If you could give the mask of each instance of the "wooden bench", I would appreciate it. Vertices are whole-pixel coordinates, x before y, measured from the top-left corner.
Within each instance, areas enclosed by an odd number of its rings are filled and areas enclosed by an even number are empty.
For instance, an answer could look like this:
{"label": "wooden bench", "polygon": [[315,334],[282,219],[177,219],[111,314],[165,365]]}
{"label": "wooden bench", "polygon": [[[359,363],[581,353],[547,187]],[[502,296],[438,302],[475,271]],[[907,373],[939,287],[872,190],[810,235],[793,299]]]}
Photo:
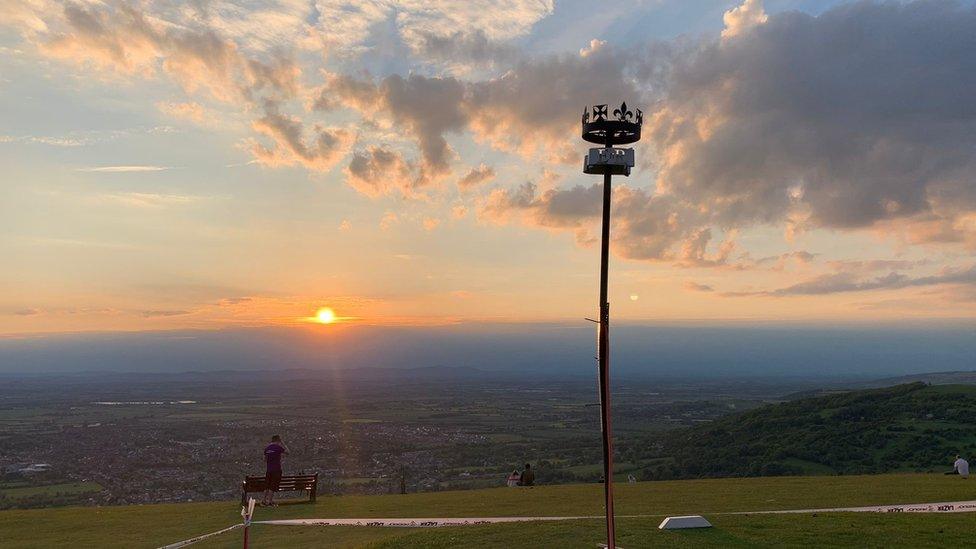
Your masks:
{"label": "wooden bench", "polygon": [[[309,501],[313,503],[316,501],[318,473],[303,475],[282,475],[277,491],[275,492],[294,491],[308,491],[309,497]],[[242,484],[242,505],[246,505],[247,497],[248,493],[260,492],[263,493],[266,489],[266,476],[246,476]]]}

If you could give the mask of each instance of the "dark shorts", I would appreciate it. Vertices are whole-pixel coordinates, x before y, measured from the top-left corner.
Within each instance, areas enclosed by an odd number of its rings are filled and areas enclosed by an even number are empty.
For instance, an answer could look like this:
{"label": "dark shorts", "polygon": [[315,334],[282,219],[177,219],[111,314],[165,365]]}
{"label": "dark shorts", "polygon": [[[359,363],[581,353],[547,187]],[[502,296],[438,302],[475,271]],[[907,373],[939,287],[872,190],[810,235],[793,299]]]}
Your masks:
{"label": "dark shorts", "polygon": [[278,490],[282,475],[282,471],[267,471],[266,474],[266,488],[274,491]]}

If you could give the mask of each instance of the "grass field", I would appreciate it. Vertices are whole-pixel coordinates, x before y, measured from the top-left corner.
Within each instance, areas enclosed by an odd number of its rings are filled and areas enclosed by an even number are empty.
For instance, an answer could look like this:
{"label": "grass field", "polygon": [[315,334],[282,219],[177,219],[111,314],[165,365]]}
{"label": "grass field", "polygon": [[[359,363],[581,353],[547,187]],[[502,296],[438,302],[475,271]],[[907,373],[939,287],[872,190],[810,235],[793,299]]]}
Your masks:
{"label": "grass field", "polygon": [[[976,479],[964,480],[949,475],[898,475],[724,479],[656,482],[618,486],[617,515],[656,515],[650,518],[619,519],[619,543],[622,547],[783,546],[787,545],[884,547],[969,546],[976,531],[976,516],[969,514],[944,515],[886,514],[721,515],[728,512],[943,501],[976,499]],[[7,547],[97,546],[104,547],[152,547],[213,531],[239,521],[239,509],[235,502],[90,508],[71,508],[0,512],[0,545]],[[256,519],[312,517],[462,517],[466,516],[601,515],[601,484],[377,496],[321,497],[317,504],[288,504],[275,509],[258,509]],[[594,547],[602,535],[602,522],[597,519],[554,523],[531,523],[457,527],[427,530],[382,528],[254,526],[253,539],[255,548],[284,546],[379,547]],[[711,519],[716,527],[707,531],[663,532],[656,530],[661,515],[699,513]],[[234,547],[240,544],[241,531],[234,531],[197,546],[202,547]]]}
{"label": "grass field", "polygon": [[[973,544],[974,517],[964,514],[935,516],[858,514],[716,516],[712,520],[714,528],[706,530],[680,531],[661,531],[657,529],[660,519],[618,519],[617,545],[624,548],[663,547],[689,548],[718,547],[967,547]],[[600,519],[552,523],[474,526],[425,530],[386,528],[253,526],[254,547],[365,547],[376,548],[537,547],[596,547],[604,538],[604,523]],[[241,531],[234,531],[219,538],[201,543],[195,547],[214,549],[241,547]]]}

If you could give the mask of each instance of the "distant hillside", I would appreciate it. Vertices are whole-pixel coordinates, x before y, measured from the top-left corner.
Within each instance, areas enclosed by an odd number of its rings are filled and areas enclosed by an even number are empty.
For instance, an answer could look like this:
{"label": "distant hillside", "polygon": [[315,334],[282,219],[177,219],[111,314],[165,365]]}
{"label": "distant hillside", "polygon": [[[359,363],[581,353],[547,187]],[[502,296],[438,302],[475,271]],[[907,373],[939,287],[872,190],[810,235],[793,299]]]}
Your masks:
{"label": "distant hillside", "polygon": [[976,456],[976,386],[956,385],[929,386],[922,383],[912,383],[887,388],[855,391],[775,404],[727,417],[706,425],[663,434],[652,451],[658,459],[642,472],[647,479],[808,474],[857,474],[902,471],[947,471],[952,457],[958,452],[972,459]]}
{"label": "distant hillside", "polygon": [[942,372],[924,373],[895,377],[879,379],[865,384],[865,388],[876,387],[874,388],[887,387],[909,383],[920,382],[935,385],[958,384],[976,385],[976,371],[951,371],[947,372]]}

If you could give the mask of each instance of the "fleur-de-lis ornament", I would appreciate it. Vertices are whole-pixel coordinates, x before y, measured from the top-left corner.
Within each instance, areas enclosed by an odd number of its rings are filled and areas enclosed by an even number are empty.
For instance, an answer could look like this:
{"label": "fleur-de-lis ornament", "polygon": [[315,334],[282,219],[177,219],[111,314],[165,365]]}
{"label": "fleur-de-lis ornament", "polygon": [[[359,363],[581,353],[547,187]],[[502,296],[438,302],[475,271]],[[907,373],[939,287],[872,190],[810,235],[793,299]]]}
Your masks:
{"label": "fleur-de-lis ornament", "polygon": [[587,124],[589,121],[589,107],[585,107],[583,112],[582,115],[582,124]]}
{"label": "fleur-de-lis ornament", "polygon": [[594,121],[601,120],[606,120],[607,116],[608,109],[608,105],[604,104],[605,105],[595,105],[593,108]]}
{"label": "fleur-de-lis ornament", "polygon": [[633,113],[627,109],[627,105],[624,101],[619,108],[613,111],[613,115],[620,121],[627,121],[633,117]]}
{"label": "fleur-de-lis ornament", "polygon": [[636,114],[635,123],[638,125],[642,125],[643,119],[643,114],[640,108],[636,109]]}

